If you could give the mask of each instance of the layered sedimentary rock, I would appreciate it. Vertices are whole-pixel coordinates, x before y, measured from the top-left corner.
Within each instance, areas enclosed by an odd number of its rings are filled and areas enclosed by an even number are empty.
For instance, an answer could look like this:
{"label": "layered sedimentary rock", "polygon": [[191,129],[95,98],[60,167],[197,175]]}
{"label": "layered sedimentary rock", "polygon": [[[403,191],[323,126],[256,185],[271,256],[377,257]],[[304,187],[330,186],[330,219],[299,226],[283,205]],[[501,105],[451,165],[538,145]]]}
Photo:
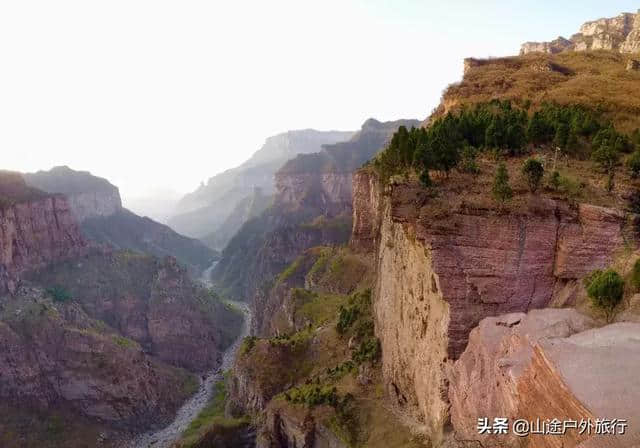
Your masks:
{"label": "layered sedimentary rock", "polygon": [[122,205],[119,190],[105,179],[94,176],[87,172],[73,170],[66,166],[59,166],[47,171],[39,171],[35,173],[29,173],[24,175],[26,182],[30,185],[46,192],[62,194],[67,197],[74,215],[79,223],[93,217],[105,217],[113,215],[122,209]]}
{"label": "layered sedimentary rock", "polygon": [[416,126],[420,123],[415,120],[401,120],[384,123],[371,119],[365,122],[360,130],[351,140],[324,146],[321,152],[300,155],[286,163],[276,174],[277,192],[272,206],[259,216],[245,223],[228,245],[220,262],[213,273],[214,284],[228,295],[254,301],[256,313],[256,325],[260,327],[261,309],[269,306],[266,295],[271,286],[270,282],[305,250],[314,246],[344,244],[348,239],[351,231],[352,195],[351,177],[353,172],[382,149],[400,125]]}
{"label": "layered sedimentary rock", "polygon": [[[561,201],[543,199],[536,208],[501,216],[487,210],[459,207],[434,216],[428,192],[412,183],[392,186],[384,194],[372,171],[362,171],[354,180],[354,220],[353,247],[368,248],[375,240],[378,276],[375,294],[376,333],[382,341],[383,372],[391,393],[425,423],[436,439],[447,420],[447,388],[446,367],[450,360],[458,358],[466,346],[470,332],[484,317],[545,307],[551,300],[556,289],[571,281],[610,264],[614,251],[623,245],[622,228],[625,215],[615,210],[583,204],[574,208]],[[379,192],[380,200],[370,202],[372,187]]]}
{"label": "layered sedimentary rock", "polygon": [[91,317],[103,321],[124,336],[136,341],[150,354],[168,363],[200,372],[218,367],[222,352],[232,342],[240,327],[242,317],[230,311],[211,293],[189,279],[186,270],[178,265],[175,259],[168,257],[162,260],[128,252],[108,254],[94,253],[81,258],[47,267],[32,273],[27,277],[33,282],[43,285],[58,285],[66,289]]}
{"label": "layered sedimentary rock", "polygon": [[129,249],[155,255],[159,257],[174,256],[196,276],[210,265],[217,254],[199,241],[179,235],[167,226],[156,222],[146,217],[141,217],[122,207],[119,189],[108,181],[84,171],[77,171],[61,165],[48,171],[40,171],[23,175],[28,184],[49,193],[62,195],[66,197],[73,215],[77,221],[85,239],[117,249]]}
{"label": "layered sedimentary rock", "polygon": [[623,53],[634,53],[640,51],[640,14],[623,13],[613,18],[604,18],[593,21],[587,22],[581,26],[579,32],[574,34],[569,40],[559,36],[556,40],[549,42],[527,42],[522,45],[520,53],[525,54],[533,52],[541,52],[553,54],[566,51],[611,50],[619,51]]}
{"label": "layered sedimentary rock", "polygon": [[33,192],[28,196],[22,195],[28,188],[18,174],[2,173],[3,181],[0,190],[0,195],[8,199],[0,207],[0,293],[15,291],[19,283],[19,274],[24,271],[50,262],[67,258],[78,254],[84,250],[86,244],[81,235],[67,199],[59,195],[47,195],[40,192]]}
{"label": "layered sedimentary rock", "polygon": [[[574,447],[578,446],[629,447],[640,441],[640,433],[637,428],[640,412],[636,404],[640,394],[634,372],[638,370],[640,345],[638,338],[640,324],[623,323],[594,328],[595,322],[573,310],[545,309],[484,319],[471,335],[468,347],[452,369],[449,391],[452,423],[459,439],[481,441],[484,446],[497,446]],[[611,435],[596,437],[594,428],[591,434],[581,434],[576,428],[567,430],[565,434],[545,437],[538,435],[520,438],[513,434],[478,434],[477,425],[478,419],[487,418],[492,422],[494,417],[508,418],[512,425],[516,419],[549,421],[556,419],[562,422],[568,420],[625,419],[628,427],[625,435],[618,437]]]}
{"label": "layered sedimentary rock", "polygon": [[273,406],[269,408],[263,430],[259,435],[256,446],[258,448],[286,448],[290,447],[311,448],[344,448],[348,446],[335,435],[322,421],[322,416],[316,414],[322,414],[322,410],[311,412],[290,411],[285,404],[280,402],[280,406]]}
{"label": "layered sedimentary rock", "polygon": [[51,303],[39,289],[21,287],[14,297],[0,299],[0,343],[3,361],[0,365],[0,396],[4,402],[26,409],[54,410],[59,407],[70,409],[89,418],[120,427],[143,425],[168,418],[188,393],[184,386],[189,379],[185,373],[158,363],[144,353],[139,345],[105,328],[104,324],[91,319],[77,303]]}

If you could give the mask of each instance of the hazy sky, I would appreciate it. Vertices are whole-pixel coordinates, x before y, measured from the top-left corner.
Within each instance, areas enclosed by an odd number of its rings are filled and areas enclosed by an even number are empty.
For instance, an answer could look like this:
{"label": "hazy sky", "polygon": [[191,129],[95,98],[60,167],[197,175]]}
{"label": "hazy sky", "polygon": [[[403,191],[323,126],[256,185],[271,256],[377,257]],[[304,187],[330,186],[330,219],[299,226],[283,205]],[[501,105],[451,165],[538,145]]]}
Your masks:
{"label": "hazy sky", "polygon": [[522,41],[550,39],[575,32],[583,21],[638,9],[635,1],[505,1],[333,0],[177,1],[152,0],[66,1],[0,0],[0,141],[2,168],[29,171],[65,164],[103,176],[120,186],[125,199],[159,188],[184,192],[194,189],[199,182],[248,158],[268,136],[291,129],[306,128],[356,130],[365,119],[425,118],[437,104],[443,88],[461,77],[463,57],[516,54]]}

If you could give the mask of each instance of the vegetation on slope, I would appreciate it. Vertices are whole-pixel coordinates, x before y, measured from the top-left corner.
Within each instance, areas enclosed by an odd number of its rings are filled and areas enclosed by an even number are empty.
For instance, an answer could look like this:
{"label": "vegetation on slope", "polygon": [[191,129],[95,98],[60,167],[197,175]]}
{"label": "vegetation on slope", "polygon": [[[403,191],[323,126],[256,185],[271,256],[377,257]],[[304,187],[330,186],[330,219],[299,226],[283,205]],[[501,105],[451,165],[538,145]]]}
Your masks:
{"label": "vegetation on slope", "polygon": [[181,434],[180,440],[175,443],[176,448],[200,448],[217,447],[215,448],[233,447],[237,440],[238,435],[247,430],[250,421],[246,417],[236,418],[225,416],[225,406],[227,398],[226,383],[226,379],[215,383],[213,387],[213,394],[208,404],[189,425],[185,431]]}
{"label": "vegetation on slope", "polygon": [[532,111],[538,110],[545,102],[566,106],[576,105],[599,110],[622,132],[629,133],[640,127],[640,71],[626,70],[628,55],[605,50],[584,52],[566,52],[554,55],[535,53],[519,56],[473,61],[461,82],[450,86],[444,93],[441,107],[437,111],[438,116],[453,110],[479,103],[485,103],[495,99],[510,100],[524,106],[529,104]]}
{"label": "vegetation on slope", "polygon": [[[279,335],[265,338],[250,337],[245,340],[241,349],[237,366],[258,390],[272,398],[265,412],[285,413],[287,417],[301,422],[311,418],[350,447],[380,447],[384,446],[413,447],[422,446],[421,442],[413,439],[408,430],[397,431],[402,425],[392,413],[384,407],[382,379],[380,368],[380,346],[374,332],[370,285],[373,279],[368,272],[368,265],[346,248],[317,247],[306,251],[281,274],[282,288],[287,287],[287,282],[295,278],[298,283],[303,279],[304,287],[294,286],[290,291],[291,301],[281,307],[291,311],[293,317],[278,319],[282,324]],[[286,322],[295,324],[286,331]]]}
{"label": "vegetation on slope", "polygon": [[[420,173],[420,178],[425,186],[430,186],[432,182],[430,173],[435,171],[448,175],[451,170],[461,165],[462,158],[476,157],[479,152],[488,152],[496,158],[523,155],[541,147],[554,147],[565,156],[577,159],[591,158],[612,180],[614,170],[621,155],[631,153],[636,147],[632,138],[617,131],[612,122],[608,121],[602,113],[578,105],[563,106],[547,103],[543,104],[540,110],[531,113],[507,100],[495,100],[488,103],[482,103],[436,118],[428,127],[407,129],[402,127],[396,132],[387,148],[372,163],[386,182],[393,176],[414,170]],[[640,130],[632,136],[640,135]]]}

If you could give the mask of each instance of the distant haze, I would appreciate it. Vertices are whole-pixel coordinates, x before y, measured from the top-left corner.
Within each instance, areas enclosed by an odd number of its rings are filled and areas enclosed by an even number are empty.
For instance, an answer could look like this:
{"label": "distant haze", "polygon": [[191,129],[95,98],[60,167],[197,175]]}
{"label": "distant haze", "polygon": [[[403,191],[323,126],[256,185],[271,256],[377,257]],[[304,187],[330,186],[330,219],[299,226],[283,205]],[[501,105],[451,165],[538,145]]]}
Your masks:
{"label": "distant haze", "polygon": [[[510,2],[506,1],[328,0],[317,2],[298,0],[213,1],[113,0],[108,2],[24,0],[3,3],[0,12],[0,143],[3,168],[30,172],[62,164],[103,176],[120,187],[125,205],[134,198],[158,196],[157,191],[182,193],[193,190],[204,180],[247,159],[267,137],[290,129],[355,130],[370,116],[385,121],[404,117],[425,118],[438,103],[442,89],[461,77],[463,57],[516,54],[522,41],[554,39],[558,34],[571,34],[583,21],[637,9],[637,2],[555,1]],[[165,193],[172,200],[177,194]]]}

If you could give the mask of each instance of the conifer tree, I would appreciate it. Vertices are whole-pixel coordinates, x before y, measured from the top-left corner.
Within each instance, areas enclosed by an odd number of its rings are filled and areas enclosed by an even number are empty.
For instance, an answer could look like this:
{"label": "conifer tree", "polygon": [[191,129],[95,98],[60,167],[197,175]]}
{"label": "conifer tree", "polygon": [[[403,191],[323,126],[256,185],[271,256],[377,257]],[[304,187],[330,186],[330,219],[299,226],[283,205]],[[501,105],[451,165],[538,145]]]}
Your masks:
{"label": "conifer tree", "polygon": [[501,163],[498,167],[494,178],[494,182],[492,191],[494,199],[502,206],[509,200],[513,197],[513,191],[509,184],[509,177],[507,169],[505,163]]}

